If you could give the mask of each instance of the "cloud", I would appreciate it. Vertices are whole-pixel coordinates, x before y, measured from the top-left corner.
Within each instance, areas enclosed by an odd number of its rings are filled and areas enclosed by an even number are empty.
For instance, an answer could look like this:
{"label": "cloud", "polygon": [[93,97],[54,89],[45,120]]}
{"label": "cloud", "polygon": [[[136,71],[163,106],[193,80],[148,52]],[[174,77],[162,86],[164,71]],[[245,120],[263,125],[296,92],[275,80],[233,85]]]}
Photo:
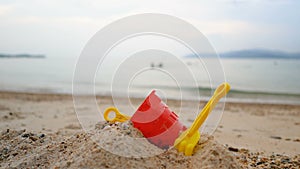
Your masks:
{"label": "cloud", "polygon": [[13,5],[0,5],[0,17],[3,16],[7,15],[12,12],[14,8],[13,9]]}
{"label": "cloud", "polygon": [[224,20],[206,21],[202,21],[191,19],[190,18],[190,23],[196,26],[199,30],[205,34],[209,35],[212,34],[232,34],[247,33],[251,33],[255,32],[262,31],[260,27],[259,29],[255,24],[245,21],[231,20]]}
{"label": "cloud", "polygon": [[[296,22],[300,14],[298,10],[300,3],[292,0],[278,0],[274,1],[266,0],[261,1],[255,0],[229,0],[207,1],[189,1],[188,3],[178,0],[170,2],[154,0],[145,2],[137,0],[124,1],[118,0],[107,1],[81,0],[71,1],[49,0],[43,1],[30,0],[26,1],[7,1],[7,3],[0,2],[0,14],[1,20],[0,25],[1,29],[0,34],[3,39],[4,36],[9,44],[20,43],[20,38],[12,38],[17,34],[28,39],[31,37],[39,38],[35,35],[39,33],[43,35],[44,41],[54,41],[55,34],[59,34],[62,42],[66,43],[67,38],[63,39],[66,35],[70,36],[72,41],[77,38],[77,41],[85,41],[102,27],[111,23],[118,19],[134,14],[145,13],[159,13],[171,15],[187,21],[195,26],[215,44],[216,48],[223,50],[234,49],[251,48],[264,45],[273,48],[275,42],[280,43],[281,47],[288,50],[298,50],[298,47],[293,47],[300,42],[298,30],[300,25]],[[280,41],[275,39],[280,36]],[[294,45],[291,46],[292,40]]]}
{"label": "cloud", "polygon": [[94,24],[98,22],[99,22],[99,20],[89,17],[79,17],[81,16],[75,17],[77,16],[69,17],[48,17],[30,16],[20,16],[22,17],[18,17],[11,20],[11,22],[23,24],[47,24],[51,23],[63,24]]}

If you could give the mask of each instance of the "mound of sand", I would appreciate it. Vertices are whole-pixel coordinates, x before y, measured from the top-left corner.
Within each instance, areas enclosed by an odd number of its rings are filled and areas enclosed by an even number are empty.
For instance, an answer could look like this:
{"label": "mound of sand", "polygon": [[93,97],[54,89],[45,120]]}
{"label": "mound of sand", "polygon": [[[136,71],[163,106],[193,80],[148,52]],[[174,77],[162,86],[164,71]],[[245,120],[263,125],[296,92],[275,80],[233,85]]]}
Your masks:
{"label": "mound of sand", "polygon": [[[161,150],[147,141],[141,143],[141,147],[132,150],[132,142],[128,142],[123,138],[128,136],[133,137],[138,137],[142,138],[142,136],[130,123],[116,124],[101,123],[96,125],[95,130],[91,133],[80,132],[65,139],[62,133],[58,133],[45,135],[28,132],[24,130],[19,131],[11,130],[6,130],[1,132],[0,161],[0,167],[7,168],[24,168],[31,167],[72,168],[150,168],[239,168],[239,165],[233,154],[223,146],[215,142],[212,137],[203,137],[202,141],[196,146],[196,152],[193,156],[187,157],[173,149],[166,151]],[[93,137],[99,133],[106,133],[101,135],[104,144],[108,146],[104,148],[109,150],[114,148],[122,152],[127,152],[127,157],[117,155],[109,152],[99,147],[99,143],[96,143]],[[134,157],[134,153],[143,154],[153,154],[153,152],[158,153],[158,155],[146,158],[142,157]],[[133,154],[132,158],[129,154]],[[117,140],[122,140],[122,143]]]}
{"label": "mound of sand", "polygon": [[38,134],[21,130],[17,131],[8,129],[1,132],[0,139],[0,168],[82,168],[198,168],[292,168],[296,168],[300,166],[300,156],[291,157],[277,154],[266,156],[262,153],[252,153],[245,149],[239,149],[231,147],[227,148],[214,141],[213,137],[203,136],[197,145],[193,156],[185,156],[174,149],[165,151],[148,142],[139,131],[132,127],[132,124],[128,123],[111,124],[107,123],[100,123],[96,125],[95,130],[88,132],[79,132],[70,136],[62,131],[51,134]]}

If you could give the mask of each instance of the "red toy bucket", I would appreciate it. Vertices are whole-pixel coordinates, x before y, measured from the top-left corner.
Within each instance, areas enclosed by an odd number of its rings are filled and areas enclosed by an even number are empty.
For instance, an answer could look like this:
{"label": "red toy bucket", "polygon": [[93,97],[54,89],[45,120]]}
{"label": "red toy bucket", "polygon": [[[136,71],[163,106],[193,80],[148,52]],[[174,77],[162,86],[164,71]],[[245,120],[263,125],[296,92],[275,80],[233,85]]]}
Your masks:
{"label": "red toy bucket", "polygon": [[144,101],[140,106],[133,116],[132,115],[131,120],[135,128],[139,129],[148,140],[152,143],[161,148],[166,149],[173,145],[176,139],[180,134],[183,131],[187,129],[184,125],[179,122],[178,117],[174,112],[170,110],[166,104],[162,102],[160,98],[155,94],[155,90],[153,90]]}

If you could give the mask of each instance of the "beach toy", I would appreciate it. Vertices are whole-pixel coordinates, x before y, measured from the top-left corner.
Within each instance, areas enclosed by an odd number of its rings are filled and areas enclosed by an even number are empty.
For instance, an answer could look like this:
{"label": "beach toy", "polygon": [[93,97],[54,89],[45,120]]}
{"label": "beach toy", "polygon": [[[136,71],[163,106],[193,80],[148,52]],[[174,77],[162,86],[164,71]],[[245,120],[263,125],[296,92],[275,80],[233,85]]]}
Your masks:
{"label": "beach toy", "polygon": [[[229,83],[223,83],[216,89],[212,97],[205,106],[201,112],[195,120],[190,128],[188,129],[180,122],[177,115],[172,111],[168,107],[155,93],[155,90],[153,90],[139,107],[132,117],[126,115],[119,112],[117,108],[113,107],[110,107],[105,110],[104,115],[105,120],[113,123],[116,122],[124,122],[130,119],[130,120],[135,128],[139,129],[148,140],[155,145],[161,148],[166,149],[174,145],[178,150],[180,152],[184,152],[184,154],[188,156],[192,155],[194,148],[199,140],[200,138],[200,134],[199,129],[206,119],[211,111],[219,100],[229,92],[230,88]],[[110,112],[115,112],[115,118],[108,118]]]}
{"label": "beach toy", "polygon": [[[167,149],[171,146],[173,146],[176,139],[182,131],[188,129],[184,125],[180,123],[177,115],[172,111],[168,107],[155,93],[154,89],[147,97],[134,114],[130,119],[130,117],[119,112],[117,108],[113,107],[107,108],[104,112],[104,119],[112,123],[117,122],[126,122],[129,118],[132,123],[134,127],[141,131],[146,138],[152,143],[157,146],[163,149]],[[115,113],[115,118],[109,118],[110,111]]]}
{"label": "beach toy", "polygon": [[215,90],[214,94],[211,99],[210,99],[194,121],[191,127],[185,131],[177,138],[175,142],[175,146],[178,150],[180,152],[184,152],[185,155],[188,156],[192,155],[194,148],[199,140],[200,138],[200,134],[199,129],[206,119],[211,111],[215,106],[218,101],[224,96],[227,94],[230,89],[230,87],[228,83],[223,83]]}
{"label": "beach toy", "polygon": [[147,139],[152,143],[161,148],[166,149],[173,145],[176,139],[182,131],[188,129],[182,124],[180,122],[177,115],[172,111],[169,108],[155,93],[155,90],[153,90],[144,101],[130,119],[134,127],[140,130]]}
{"label": "beach toy", "polygon": [[[112,123],[119,122],[124,122],[130,119],[130,116],[128,116],[124,114],[120,113],[118,109],[114,107],[108,107],[104,112],[104,118],[107,122],[108,121]],[[115,114],[113,118],[109,118],[109,113],[111,113],[112,112],[116,113]]]}

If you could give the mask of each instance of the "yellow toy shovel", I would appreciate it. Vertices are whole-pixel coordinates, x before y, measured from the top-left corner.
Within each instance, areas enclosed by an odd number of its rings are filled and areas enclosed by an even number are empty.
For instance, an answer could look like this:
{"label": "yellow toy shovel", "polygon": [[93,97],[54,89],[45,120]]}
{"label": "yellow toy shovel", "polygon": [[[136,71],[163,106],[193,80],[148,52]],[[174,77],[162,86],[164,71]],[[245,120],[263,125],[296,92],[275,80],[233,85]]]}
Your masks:
{"label": "yellow toy shovel", "polygon": [[194,148],[198,142],[200,138],[200,134],[199,129],[206,119],[211,111],[215,106],[218,101],[224,96],[227,94],[230,89],[230,85],[227,83],[223,83],[215,90],[214,94],[211,99],[210,99],[202,110],[201,112],[194,121],[191,127],[186,130],[176,139],[174,144],[176,148],[177,148],[179,152],[184,152],[185,155],[188,156],[192,155],[193,153]]}

